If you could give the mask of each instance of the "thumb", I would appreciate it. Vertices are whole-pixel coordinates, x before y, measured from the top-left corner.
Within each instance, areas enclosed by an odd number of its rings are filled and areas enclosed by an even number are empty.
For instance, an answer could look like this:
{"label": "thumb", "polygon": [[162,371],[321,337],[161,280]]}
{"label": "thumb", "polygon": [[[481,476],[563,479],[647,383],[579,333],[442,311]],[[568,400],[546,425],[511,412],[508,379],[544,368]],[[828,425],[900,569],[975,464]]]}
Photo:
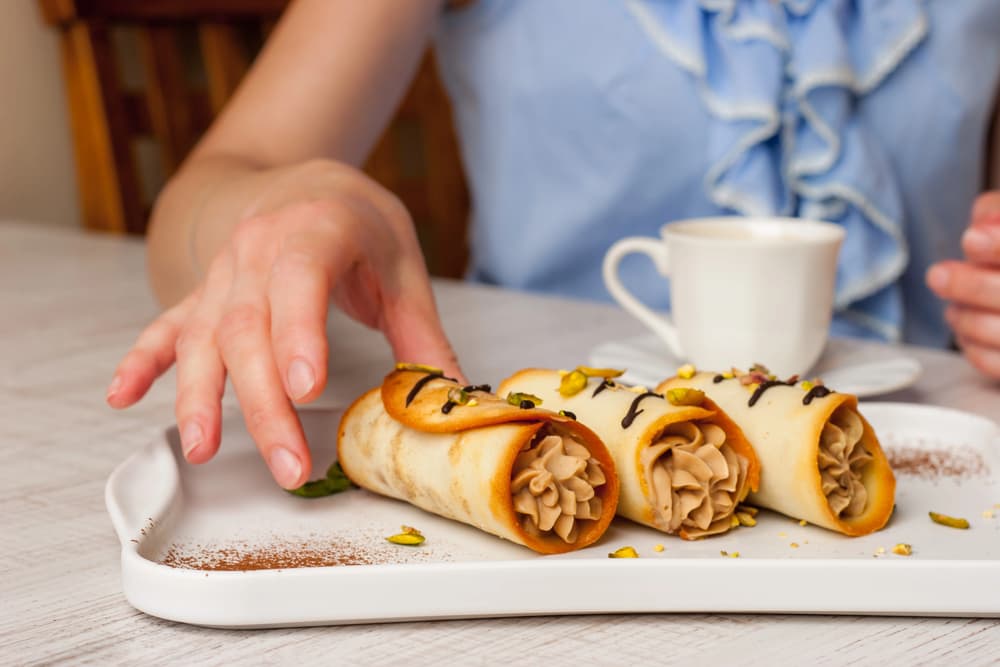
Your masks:
{"label": "thumb", "polygon": [[422,364],[440,368],[449,376],[455,378],[464,383],[467,381],[461,370],[455,353],[442,327],[432,295],[429,289],[425,295],[409,295],[411,298],[401,299],[387,305],[384,314],[383,333],[390,344],[396,361]]}

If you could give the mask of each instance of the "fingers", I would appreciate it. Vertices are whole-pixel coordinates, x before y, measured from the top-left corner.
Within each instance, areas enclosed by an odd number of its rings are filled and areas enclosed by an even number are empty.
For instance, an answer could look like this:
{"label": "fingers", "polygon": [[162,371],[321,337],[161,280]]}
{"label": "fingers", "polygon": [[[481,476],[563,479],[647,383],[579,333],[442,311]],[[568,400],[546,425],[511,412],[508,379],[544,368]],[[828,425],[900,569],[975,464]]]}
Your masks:
{"label": "fingers", "polygon": [[982,194],[977,198],[974,204],[971,217],[973,226],[986,225],[995,225],[1000,226],[1000,191],[990,191]]}
{"label": "fingers", "polygon": [[962,237],[962,248],[966,256],[971,262],[985,266],[1000,267],[1000,215],[997,224],[974,224],[967,229]]}
{"label": "fingers", "polygon": [[174,363],[175,355],[175,345],[183,323],[195,303],[196,295],[191,295],[180,303],[166,311],[141,333],[135,344],[121,361],[109,386],[106,397],[108,404],[115,408],[124,408],[134,404],[145,395],[152,383]]}
{"label": "fingers", "polygon": [[278,484],[285,488],[296,488],[305,482],[311,466],[311,459],[300,423],[288,399],[272,353],[270,334],[270,310],[266,299],[268,270],[267,258],[258,254],[250,246],[245,253],[236,255],[235,277],[230,295],[216,333],[216,340],[240,403],[247,427]]}
{"label": "fingers", "polygon": [[964,306],[996,311],[1000,311],[1000,270],[962,262],[948,261],[933,265],[926,276],[928,286],[940,297]]}
{"label": "fingers", "polygon": [[1000,348],[982,345],[973,341],[964,339],[959,337],[958,342],[963,353],[970,363],[981,372],[990,377],[1000,379]]}
{"label": "fingers", "polygon": [[328,350],[326,332],[330,282],[328,271],[316,255],[316,239],[303,235],[289,238],[272,269],[268,288],[271,312],[271,334],[275,359],[288,397],[297,402],[308,402],[317,397],[325,387]]}
{"label": "fingers", "polygon": [[420,289],[413,290],[417,294],[403,294],[400,299],[391,301],[386,304],[384,333],[393,350],[396,361],[425,364],[443,369],[446,374],[464,383],[466,380],[461,370],[455,353],[444,332],[428,285],[425,295]]}
{"label": "fingers", "polygon": [[185,458],[192,463],[204,463],[211,459],[218,450],[221,437],[221,402],[225,386],[226,371],[215,342],[214,328],[219,319],[232,277],[232,261],[229,253],[223,253],[213,263],[208,274],[202,297],[186,323],[176,344],[177,386],[175,414],[181,439],[181,445]]}

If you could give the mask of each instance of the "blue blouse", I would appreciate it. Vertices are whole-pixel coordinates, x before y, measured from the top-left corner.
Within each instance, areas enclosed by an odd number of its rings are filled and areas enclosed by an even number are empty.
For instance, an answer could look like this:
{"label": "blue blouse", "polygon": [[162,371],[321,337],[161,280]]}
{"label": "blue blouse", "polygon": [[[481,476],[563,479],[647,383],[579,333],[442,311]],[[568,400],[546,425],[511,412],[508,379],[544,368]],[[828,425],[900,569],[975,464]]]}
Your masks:
{"label": "blue blouse", "polygon": [[[839,264],[834,333],[941,346],[950,339],[941,304],[924,285],[924,273],[935,260],[961,256],[960,242],[973,200],[982,187],[988,129],[1000,78],[1000,0],[479,0],[468,8],[444,13],[437,39],[443,79],[452,99],[473,201],[470,278],[484,282],[573,296],[608,299],[600,271],[602,256],[613,241],[628,235],[656,236],[663,222],[722,214],[782,214],[825,219],[844,225],[847,233]],[[635,258],[622,264],[622,278],[646,303],[665,309],[668,298],[650,263]]]}

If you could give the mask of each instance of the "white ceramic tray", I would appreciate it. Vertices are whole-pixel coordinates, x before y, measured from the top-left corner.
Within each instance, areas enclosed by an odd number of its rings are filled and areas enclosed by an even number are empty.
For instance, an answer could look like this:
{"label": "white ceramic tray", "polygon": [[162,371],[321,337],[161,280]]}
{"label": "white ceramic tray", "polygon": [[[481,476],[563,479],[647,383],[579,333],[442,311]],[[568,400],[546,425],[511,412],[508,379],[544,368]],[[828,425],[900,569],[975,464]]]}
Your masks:
{"label": "white ceramic tray", "polygon": [[[239,421],[227,422],[221,453],[211,463],[199,467],[183,464],[173,429],[117,467],[106,485],[106,503],[122,546],[123,591],[131,605],[152,615],[181,622],[220,627],[263,627],[519,615],[650,612],[776,612],[978,616],[1000,616],[1000,428],[986,419],[948,410],[899,404],[864,404],[863,409],[894,459],[904,462],[898,474],[897,510],[889,526],[878,534],[851,539],[762,510],[758,525],[701,541],[685,542],[618,518],[599,544],[573,554],[543,557],[478,531],[361,490],[313,500],[296,498],[275,487]],[[305,427],[319,465],[332,460],[338,411],[303,412]],[[384,540],[403,524],[418,527],[428,538],[421,547],[394,546]],[[927,518],[928,509],[967,518],[973,527],[963,531],[936,525]],[[227,571],[198,569],[251,562],[282,566],[278,569]],[[639,559],[608,559],[607,553],[625,544],[637,548]],[[902,541],[914,547],[910,558],[891,554],[891,548]],[[312,567],[320,562],[363,564]]]}

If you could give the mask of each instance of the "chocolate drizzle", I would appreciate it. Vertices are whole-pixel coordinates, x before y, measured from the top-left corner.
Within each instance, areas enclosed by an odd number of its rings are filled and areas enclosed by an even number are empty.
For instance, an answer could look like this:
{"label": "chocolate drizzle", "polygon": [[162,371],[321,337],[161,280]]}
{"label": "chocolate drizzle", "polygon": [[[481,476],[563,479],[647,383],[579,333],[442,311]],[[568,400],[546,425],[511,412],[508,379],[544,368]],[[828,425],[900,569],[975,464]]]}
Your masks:
{"label": "chocolate drizzle", "polygon": [[748,403],[748,407],[753,407],[767,390],[772,387],[779,386],[792,386],[796,383],[777,380],[767,380],[767,381],[760,383],[751,396]]}
{"label": "chocolate drizzle", "polygon": [[609,388],[614,386],[614,383],[608,379],[605,378],[595,389],[592,394],[592,398],[596,397],[599,394],[605,389]]}
{"label": "chocolate drizzle", "polygon": [[802,401],[803,405],[808,405],[816,398],[821,398],[835,392],[834,391],[822,385],[815,385],[804,396]]}
{"label": "chocolate drizzle", "polygon": [[575,421],[577,420],[576,414],[568,410],[560,410],[559,413],[561,415]]}
{"label": "chocolate drizzle", "polygon": [[722,374],[718,374],[713,377],[712,383],[717,384],[721,382],[725,379],[723,375]]}
{"label": "chocolate drizzle", "polygon": [[621,422],[622,429],[626,429],[630,427],[634,421],[644,410],[639,409],[639,405],[644,398],[651,397],[657,397],[662,399],[663,396],[654,392],[646,392],[639,395],[633,400],[627,413]]}
{"label": "chocolate drizzle", "polygon": [[427,383],[435,379],[439,378],[451,381],[456,382],[453,378],[449,378],[441,373],[429,373],[417,381],[406,397],[405,406],[408,407]]}
{"label": "chocolate drizzle", "polygon": [[449,414],[454,407],[458,405],[455,401],[449,400],[441,407],[441,412],[445,414]]}
{"label": "chocolate drizzle", "polygon": [[536,405],[530,400],[525,399],[520,402],[519,408],[523,410],[533,409]]}

